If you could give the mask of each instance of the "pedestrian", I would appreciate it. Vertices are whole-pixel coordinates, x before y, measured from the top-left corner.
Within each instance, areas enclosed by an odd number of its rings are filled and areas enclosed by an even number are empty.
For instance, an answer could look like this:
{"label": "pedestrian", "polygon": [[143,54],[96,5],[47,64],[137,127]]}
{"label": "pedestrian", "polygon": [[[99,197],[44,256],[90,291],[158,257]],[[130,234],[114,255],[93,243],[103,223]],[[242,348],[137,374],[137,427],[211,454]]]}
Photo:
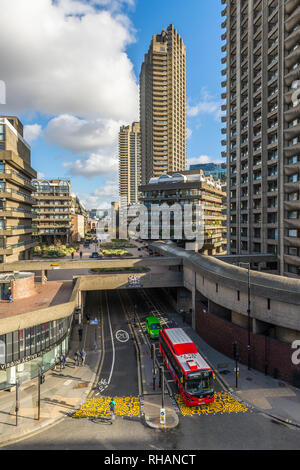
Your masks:
{"label": "pedestrian", "polygon": [[71,253],[72,259],[74,259],[74,252]]}
{"label": "pedestrian", "polygon": [[65,368],[66,358],[65,354],[63,353],[62,352],[60,359],[60,370],[64,369]]}
{"label": "pedestrian", "polygon": [[75,366],[79,366],[79,356],[80,358],[79,353],[77,350],[74,355],[75,361]]}
{"label": "pedestrian", "polygon": [[9,303],[12,303],[14,300],[11,294],[9,296]]}
{"label": "pedestrian", "polygon": [[86,356],[86,352],[82,349],[80,353],[82,367],[83,366],[85,365]]}
{"label": "pedestrian", "polygon": [[109,405],[111,416],[111,418],[112,424],[115,418],[115,411],[116,403],[113,399],[113,397],[112,397],[110,402]]}
{"label": "pedestrian", "polygon": [[82,251],[80,251],[80,259],[82,259]]}
{"label": "pedestrian", "polygon": [[88,325],[90,321],[90,317],[87,313],[86,315]]}

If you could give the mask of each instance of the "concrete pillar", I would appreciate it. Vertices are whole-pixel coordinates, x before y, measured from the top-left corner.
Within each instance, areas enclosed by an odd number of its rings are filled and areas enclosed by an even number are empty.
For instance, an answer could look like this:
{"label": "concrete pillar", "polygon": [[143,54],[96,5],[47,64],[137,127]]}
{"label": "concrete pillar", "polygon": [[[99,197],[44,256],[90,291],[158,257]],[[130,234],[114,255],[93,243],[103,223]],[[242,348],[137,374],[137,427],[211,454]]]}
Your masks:
{"label": "concrete pillar", "polygon": [[26,364],[22,363],[18,365],[17,366],[17,372],[23,372],[25,367],[25,365]]}
{"label": "concrete pillar", "polygon": [[10,384],[15,384],[16,382],[16,367],[14,366],[12,367],[7,369],[7,382]]}
{"label": "concrete pillar", "polygon": [[41,273],[41,280],[42,284],[45,284],[47,282],[47,278],[46,274],[47,272],[46,270],[42,270]]}

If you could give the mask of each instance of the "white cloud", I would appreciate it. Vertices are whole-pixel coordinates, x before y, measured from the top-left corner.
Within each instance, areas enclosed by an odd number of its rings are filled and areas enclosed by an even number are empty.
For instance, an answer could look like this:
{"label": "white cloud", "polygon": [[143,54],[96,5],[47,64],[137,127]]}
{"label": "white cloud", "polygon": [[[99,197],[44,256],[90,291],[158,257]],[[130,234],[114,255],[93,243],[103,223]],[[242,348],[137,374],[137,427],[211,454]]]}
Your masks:
{"label": "white cloud", "polygon": [[64,162],[63,167],[68,169],[70,175],[75,176],[81,176],[89,178],[111,174],[117,171],[118,167],[118,159],[113,156],[93,153],[86,158],[77,159],[75,162]]}
{"label": "white cloud", "polygon": [[188,165],[203,164],[212,162],[212,158],[210,156],[204,155],[202,155],[198,157],[193,157],[188,159]]}
{"label": "white cloud", "polygon": [[108,180],[100,187],[95,190],[90,194],[78,194],[79,199],[81,200],[86,208],[87,209],[97,208],[101,208],[105,209],[110,207],[112,201],[119,201],[118,189],[118,185],[112,180]]}
{"label": "white cloud", "polygon": [[32,142],[39,137],[42,133],[42,126],[38,124],[33,124],[31,125],[25,125],[24,128],[24,137],[27,142],[30,143]]}
{"label": "white cloud", "polygon": [[[118,11],[122,1],[94,0],[87,1],[79,0],[58,0],[54,3],[50,0],[1,0],[0,28],[1,50],[0,54],[1,66],[1,78],[7,84],[7,104],[13,112],[36,111],[52,115],[65,114],[79,115],[86,118],[94,118],[136,120],[138,113],[138,87],[132,64],[125,51],[127,46],[134,41],[134,31],[128,17]],[[132,0],[124,2],[131,6]],[[98,9],[99,5],[107,8]]]}
{"label": "white cloud", "polygon": [[99,150],[99,148],[106,148],[111,147],[117,144],[117,139],[121,121],[115,121],[111,119],[102,119],[88,120],[80,119],[74,116],[64,114],[50,120],[45,130],[45,137],[48,142],[53,143],[65,149],[69,150],[73,153],[82,153]]}
{"label": "white cloud", "polygon": [[220,120],[222,113],[221,108],[222,102],[217,100],[212,96],[208,93],[206,89],[202,89],[201,95],[201,99],[196,105],[192,106],[188,105],[187,114],[190,117],[195,117],[201,114],[210,114],[214,116],[215,120]]}
{"label": "white cloud", "polygon": [[37,179],[43,179],[45,176],[45,174],[41,172],[37,172]]}
{"label": "white cloud", "polygon": [[187,139],[189,139],[192,135],[192,130],[189,128],[187,128]]}

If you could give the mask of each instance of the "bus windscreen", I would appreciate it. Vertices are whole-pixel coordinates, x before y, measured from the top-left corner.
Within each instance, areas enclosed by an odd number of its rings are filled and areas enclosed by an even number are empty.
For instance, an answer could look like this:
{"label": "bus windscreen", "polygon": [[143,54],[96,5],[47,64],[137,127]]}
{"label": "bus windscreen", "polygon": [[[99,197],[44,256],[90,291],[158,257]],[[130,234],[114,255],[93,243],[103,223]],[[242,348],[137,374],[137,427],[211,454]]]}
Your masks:
{"label": "bus windscreen", "polygon": [[213,378],[212,371],[200,371],[193,373],[189,373],[185,382],[185,386],[184,386],[186,393],[195,396],[204,395],[202,394],[208,395],[213,393]]}

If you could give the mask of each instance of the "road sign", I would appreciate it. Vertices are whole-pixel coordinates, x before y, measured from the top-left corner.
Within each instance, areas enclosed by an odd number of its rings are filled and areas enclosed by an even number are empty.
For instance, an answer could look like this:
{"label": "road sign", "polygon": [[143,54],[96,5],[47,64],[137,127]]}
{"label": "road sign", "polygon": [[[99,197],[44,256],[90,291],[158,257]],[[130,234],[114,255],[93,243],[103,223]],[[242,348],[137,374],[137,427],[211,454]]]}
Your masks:
{"label": "road sign", "polygon": [[166,417],[165,414],[165,410],[166,409],[162,408],[160,410],[160,424],[165,424]]}

